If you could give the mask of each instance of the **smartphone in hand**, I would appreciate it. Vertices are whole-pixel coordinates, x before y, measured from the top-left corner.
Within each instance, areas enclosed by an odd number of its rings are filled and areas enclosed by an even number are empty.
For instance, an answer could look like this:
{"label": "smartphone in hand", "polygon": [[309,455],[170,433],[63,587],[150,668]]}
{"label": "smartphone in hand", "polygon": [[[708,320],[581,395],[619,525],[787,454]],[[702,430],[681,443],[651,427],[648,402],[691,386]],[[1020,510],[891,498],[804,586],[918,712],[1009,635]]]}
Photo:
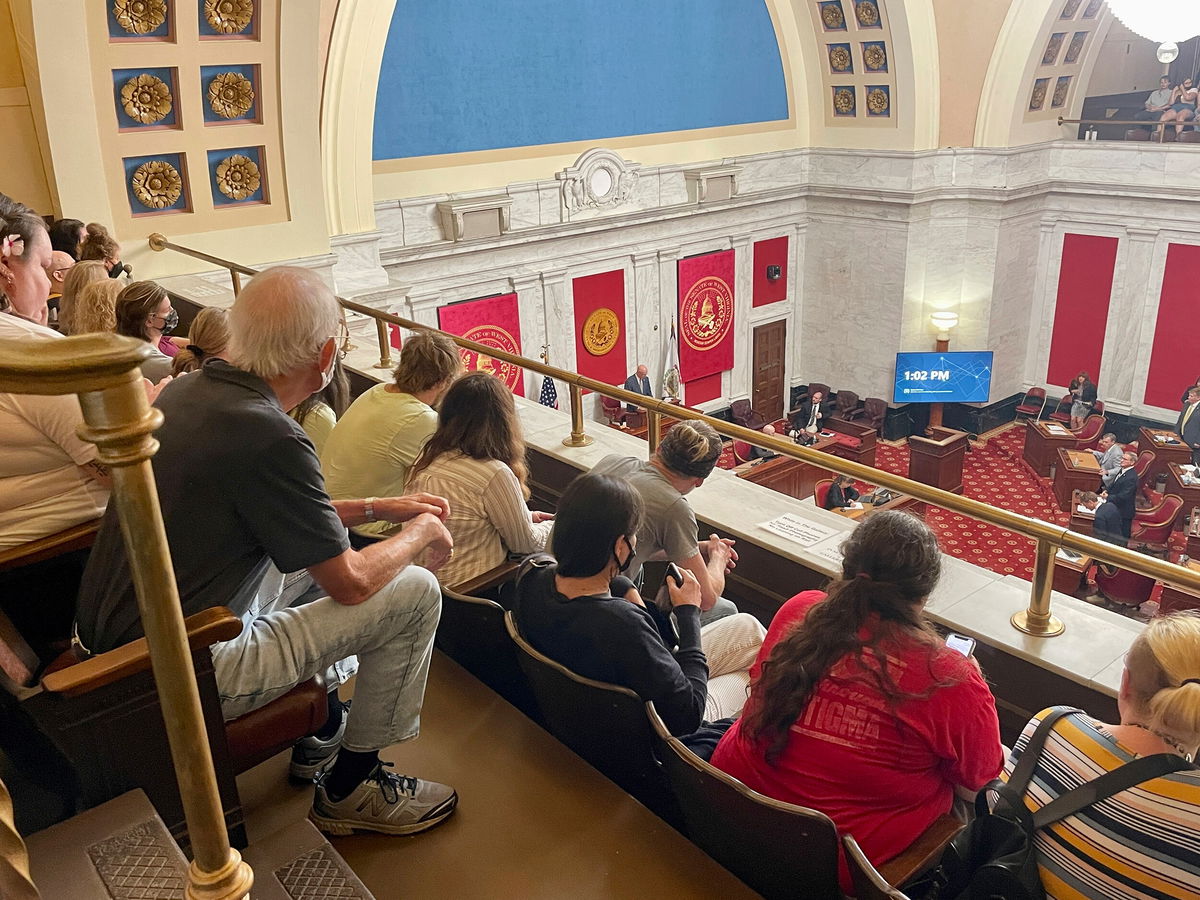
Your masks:
{"label": "smartphone in hand", "polygon": [[674,581],[676,588],[682,588],[684,581],[682,574],[677,565],[670,561],[666,567],[666,578]]}
{"label": "smartphone in hand", "polygon": [[946,645],[950,648],[969,658],[973,655],[976,645],[976,640],[970,637],[954,633],[949,633],[946,638]]}

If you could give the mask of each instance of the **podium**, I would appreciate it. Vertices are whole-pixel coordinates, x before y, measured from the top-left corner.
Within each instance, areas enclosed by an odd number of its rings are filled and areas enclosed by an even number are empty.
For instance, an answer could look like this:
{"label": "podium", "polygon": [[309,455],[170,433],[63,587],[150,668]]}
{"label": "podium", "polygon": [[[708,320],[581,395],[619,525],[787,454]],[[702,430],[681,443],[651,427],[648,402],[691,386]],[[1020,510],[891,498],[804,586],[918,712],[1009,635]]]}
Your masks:
{"label": "podium", "polygon": [[930,437],[910,436],[908,440],[910,455],[908,477],[913,480],[954,493],[963,493],[962,474],[964,457],[968,443],[967,433],[939,426],[929,430]]}
{"label": "podium", "polygon": [[1092,452],[1087,450],[1058,449],[1059,460],[1056,465],[1053,485],[1056,498],[1062,511],[1070,512],[1074,507],[1074,498],[1077,492],[1094,491],[1100,488],[1101,469],[1098,462]]}

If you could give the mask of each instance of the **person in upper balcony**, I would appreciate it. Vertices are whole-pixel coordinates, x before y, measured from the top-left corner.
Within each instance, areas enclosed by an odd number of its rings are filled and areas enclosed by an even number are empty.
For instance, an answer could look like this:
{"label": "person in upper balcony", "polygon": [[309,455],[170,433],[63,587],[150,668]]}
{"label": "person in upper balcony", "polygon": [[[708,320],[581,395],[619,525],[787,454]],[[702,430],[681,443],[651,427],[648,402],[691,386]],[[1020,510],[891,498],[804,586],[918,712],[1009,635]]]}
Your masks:
{"label": "person in upper balcony", "polygon": [[1183,79],[1180,85],[1175,87],[1172,95],[1170,108],[1161,114],[1160,121],[1164,123],[1174,123],[1176,137],[1181,133],[1185,125],[1194,119],[1197,105],[1198,88],[1191,77]]}
{"label": "person in upper balcony", "polygon": [[[0,393],[0,549],[12,548],[98,517],[105,511],[111,481],[107,469],[96,461],[97,446],[81,439],[76,431],[83,423],[78,399],[72,395],[50,396]],[[0,193],[0,337],[24,342],[62,339],[62,335],[46,326],[52,252],[45,224],[31,209]]]}
{"label": "person in upper balcony", "polygon": [[141,369],[145,376],[155,382],[170,375],[172,365],[171,358],[162,352],[159,346],[161,338],[170,334],[178,324],[179,318],[165,289],[153,281],[139,281],[128,284],[117,297],[116,308],[116,333],[145,340],[151,347],[153,355],[142,363]]}
{"label": "person in upper balcony", "polygon": [[93,333],[114,333],[116,326],[116,301],[122,290],[122,283],[105,278],[85,285],[82,290],[76,293],[73,301],[65,310],[60,322],[60,331],[69,336]]}
{"label": "person in upper balcony", "polygon": [[[646,365],[639,363],[635,372],[628,377],[623,385],[624,389],[649,397],[653,396],[652,386],[648,377],[648,369]],[[640,408],[632,404],[627,404],[627,411],[635,411]]]}
{"label": "person in upper balcony", "polygon": [[1103,435],[1098,442],[1098,449],[1091,451],[1100,466],[1102,483],[1104,487],[1108,486],[1119,471],[1124,451],[1117,441],[1115,434],[1110,432]]}
{"label": "person in upper balcony", "polygon": [[451,588],[502,565],[510,554],[524,556],[544,548],[552,526],[553,514],[528,509],[526,450],[512,394],[504,383],[489,373],[475,370],[456,380],[442,398],[436,432],[430,437],[410,471],[408,485],[410,491],[423,491],[446,497],[452,510],[446,524],[455,541],[456,557],[439,571],[440,581]]}
{"label": "person in upper balcony", "polygon": [[[437,429],[438,415],[435,408],[462,371],[461,355],[453,341],[439,333],[420,331],[405,341],[390,383],[375,385],[359,396],[338,420],[320,457],[330,495],[336,499],[355,496],[385,495],[402,491],[412,467],[425,444]],[[389,530],[389,523],[374,523],[355,529],[361,535],[377,535]]]}
{"label": "person in upper balcony", "polygon": [[537,554],[524,563],[516,583],[513,615],[523,637],[538,650],[582,676],[632,688],[642,699],[652,701],[671,734],[684,735],[698,730],[703,720],[714,721],[739,713],[746,698],[747,670],[765,636],[761,624],[749,614],[732,615],[701,629],[699,618],[700,588],[692,572],[683,571],[681,586],[669,579],[667,587],[679,634],[668,644],[633,582],[626,575],[635,559],[642,505],[638,492],[624,480],[590,472],[577,476],[561,497],[550,554]]}
{"label": "person in upper balcony", "polygon": [[[1137,759],[1161,754],[1168,763],[1175,756],[1180,770],[1148,780],[1093,804],[1036,832],[1034,845],[1041,882],[1048,900],[1112,900],[1116,898],[1161,898],[1165,900],[1195,900],[1200,889],[1200,773],[1192,764],[1200,747],[1200,619],[1193,611],[1152,619],[1135,639],[1126,655],[1117,701],[1119,720],[1110,724],[1079,712],[1069,713],[1054,723],[1039,756],[1023,802],[1032,814],[1063,794]],[[1038,725],[1054,707],[1036,714],[1014,746],[1004,777],[1009,778]]]}
{"label": "person in upper balcony", "polygon": [[172,361],[172,375],[180,375],[200,369],[208,359],[225,358],[231,337],[228,310],[216,307],[207,307],[199,311],[191,323],[185,345]]}
{"label": "person in upper balcony", "polygon": [[[344,835],[359,830],[408,835],[438,825],[454,811],[458,797],[451,787],[392,773],[377,751],[416,737],[441,600],[435,576],[413,563],[423,553],[431,570],[450,557],[454,544],[443,523],[449,511],[444,498],[418,495],[330,501],[312,443],[286,411],[328,383],[345,332],[340,307],[330,288],[311,270],[280,265],[253,277],[231,307],[230,362],[218,358],[167,385],[156,403],[164,417],[152,466],[184,615],[225,605],[244,621],[240,635],[211,648],[223,716],[233,719],[268,703],[349,656],[357,655],[359,666],[353,709],[346,710],[331,693],[329,722],[293,749],[291,774],[301,778],[319,777],[310,817],[324,832]],[[77,655],[104,652],[141,637],[143,632],[127,556],[114,507],[103,520],[80,587],[76,627]],[[346,527],[378,519],[407,524],[402,532],[358,551],[350,547]]]}
{"label": "person in upper balcony", "polygon": [[[702,543],[697,541],[697,520],[686,498],[689,493],[703,484],[714,468],[722,450],[722,439],[708,423],[685,421],[672,426],[649,461],[637,457],[607,456],[599,461],[592,471],[628,481],[640,494],[645,511],[638,533],[637,553],[630,568],[630,577],[641,585],[643,563],[663,558],[693,573],[701,587],[701,625],[737,612],[737,606],[720,595],[724,592],[726,572],[736,565],[737,556],[733,540],[712,535]],[[665,598],[660,597],[660,607],[665,607]]]}
{"label": "person in upper balcony", "polygon": [[64,278],[62,293],[59,299],[59,309],[58,318],[59,330],[70,335],[70,324],[73,314],[73,307],[84,288],[89,284],[107,280],[107,273],[100,261],[76,262]]}
{"label": "person in upper balcony", "polygon": [[1173,92],[1169,77],[1165,75],[1160,78],[1158,89],[1149,94],[1144,104],[1144,109],[1135,113],[1135,120],[1157,122],[1161,120],[1164,113],[1170,110],[1173,96]]}
{"label": "person in upper balcony", "polygon": [[[969,798],[1000,773],[1004,760],[995,701],[975,661],[946,646],[925,613],[925,602],[938,583],[942,563],[936,537],[921,520],[900,511],[880,511],[865,519],[842,544],[842,574],[824,591],[804,591],[783,604],[773,619],[751,673],[751,692],[741,718],[723,735],[711,763],[764,795],[820,811],[832,818],[840,833],[852,834],[876,867],[894,858],[939,817],[950,812],[957,793]],[[842,864],[842,884],[849,886],[848,872]]]}

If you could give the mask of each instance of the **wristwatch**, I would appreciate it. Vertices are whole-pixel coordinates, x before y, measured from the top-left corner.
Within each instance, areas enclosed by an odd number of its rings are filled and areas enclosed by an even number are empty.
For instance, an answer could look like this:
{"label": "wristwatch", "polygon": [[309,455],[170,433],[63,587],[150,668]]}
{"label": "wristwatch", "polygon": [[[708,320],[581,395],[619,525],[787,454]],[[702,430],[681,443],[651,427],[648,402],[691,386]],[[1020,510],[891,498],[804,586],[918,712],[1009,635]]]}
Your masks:
{"label": "wristwatch", "polygon": [[374,509],[375,497],[369,497],[364,500],[364,515],[368,523],[369,522],[375,522],[376,518]]}

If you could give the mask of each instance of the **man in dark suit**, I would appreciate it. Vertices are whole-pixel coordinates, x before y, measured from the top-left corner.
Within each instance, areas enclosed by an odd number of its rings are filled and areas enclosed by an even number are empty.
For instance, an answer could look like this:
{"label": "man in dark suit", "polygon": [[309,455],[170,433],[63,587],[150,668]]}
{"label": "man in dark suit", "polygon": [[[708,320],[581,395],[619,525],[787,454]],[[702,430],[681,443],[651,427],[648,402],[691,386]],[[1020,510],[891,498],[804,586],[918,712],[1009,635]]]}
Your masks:
{"label": "man in dark suit", "polygon": [[808,433],[813,434],[820,430],[822,426],[822,419],[828,414],[831,404],[827,402],[822,391],[817,391],[802,402],[796,414],[791,420],[792,435]]}
{"label": "man in dark suit", "polygon": [[[624,389],[650,397],[654,395],[648,377],[648,368],[643,364],[637,366],[636,372],[628,377],[623,385]],[[628,411],[636,411],[639,407],[628,403],[627,408]]]}
{"label": "man in dark suit", "polygon": [[1177,422],[1175,429],[1184,442],[1192,448],[1192,465],[1200,465],[1200,413],[1197,413],[1197,407],[1200,403],[1200,385],[1187,390],[1187,400]]}
{"label": "man in dark suit", "polygon": [[1127,542],[1120,537],[1120,513],[1112,503],[1100,501],[1096,493],[1090,491],[1082,493],[1079,498],[1081,505],[1094,513],[1092,536],[1097,539],[1124,546]]}
{"label": "man in dark suit", "polygon": [[1126,451],[1123,455],[1120,469],[1103,494],[1108,501],[1104,506],[1112,506],[1119,517],[1119,529],[1117,533],[1120,539],[1110,541],[1125,546],[1130,536],[1131,524],[1135,514],[1135,499],[1138,478],[1134,467],[1136,456],[1131,452]]}

